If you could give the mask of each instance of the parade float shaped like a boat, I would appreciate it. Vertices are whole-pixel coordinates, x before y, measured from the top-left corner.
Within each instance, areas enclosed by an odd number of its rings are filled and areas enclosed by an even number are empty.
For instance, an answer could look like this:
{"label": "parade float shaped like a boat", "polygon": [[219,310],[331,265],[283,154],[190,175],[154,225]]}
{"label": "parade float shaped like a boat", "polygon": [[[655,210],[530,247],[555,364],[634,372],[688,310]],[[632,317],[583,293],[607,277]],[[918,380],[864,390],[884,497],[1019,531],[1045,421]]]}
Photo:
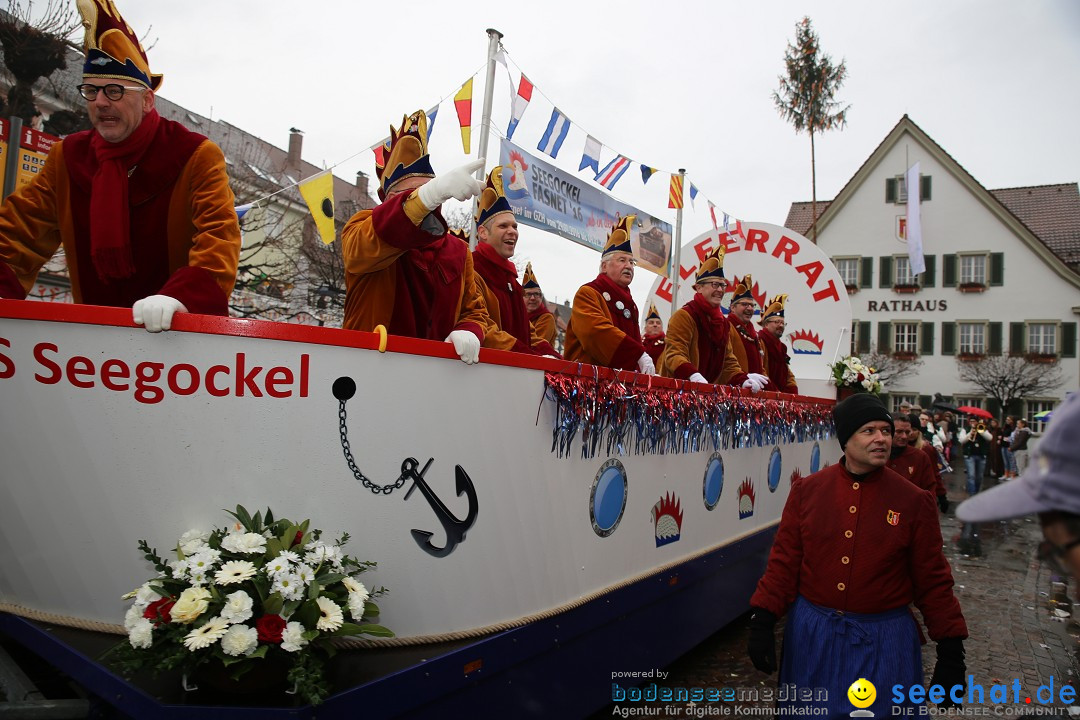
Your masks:
{"label": "parade float shaped like a boat", "polygon": [[4,472],[0,510],[0,630],[131,717],[308,717],[313,708],[225,707],[197,691],[183,694],[179,678],[164,675],[128,684],[98,658],[119,639],[124,605],[118,597],[150,576],[136,545],[143,538],[161,546],[192,528],[212,529],[237,503],[314,521],[329,534],[350,533],[349,553],[379,562],[364,582],[388,588],[379,621],[398,635],[340,653],[333,662],[334,693],[317,711],[322,716],[504,716],[573,717],[610,703],[613,679],[662,668],[746,610],[793,480],[838,459],[831,433],[831,399],[748,393],[484,349],[478,366],[461,364],[448,344],[353,331],[179,314],[172,331],[154,336],[131,324],[129,310],[0,300],[0,464]]}

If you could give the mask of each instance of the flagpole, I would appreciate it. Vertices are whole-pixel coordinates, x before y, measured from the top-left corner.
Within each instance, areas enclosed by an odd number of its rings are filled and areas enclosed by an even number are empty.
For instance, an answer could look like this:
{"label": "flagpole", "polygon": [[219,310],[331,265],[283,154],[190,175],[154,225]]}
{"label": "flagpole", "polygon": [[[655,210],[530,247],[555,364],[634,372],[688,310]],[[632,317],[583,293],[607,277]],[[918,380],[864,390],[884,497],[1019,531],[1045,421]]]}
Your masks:
{"label": "flagpole", "polygon": [[[681,275],[681,252],[682,238],[683,197],[680,197],[676,217],[675,240],[675,246],[673,255],[672,282],[672,315],[678,308],[678,294]],[[680,177],[680,193],[685,195],[682,189],[684,187],[686,171],[684,168],[680,168],[678,172]]]}
{"label": "flagpole", "polygon": [[[489,135],[489,129],[493,98],[493,89],[496,66],[496,57],[503,34],[496,29],[488,28],[487,32],[489,40],[484,99],[478,147],[478,159],[486,159]],[[485,180],[487,170],[486,165],[477,170],[476,178],[481,181]],[[476,238],[475,229],[472,234],[471,245],[475,248]],[[476,199],[473,199],[473,215],[475,215]]]}

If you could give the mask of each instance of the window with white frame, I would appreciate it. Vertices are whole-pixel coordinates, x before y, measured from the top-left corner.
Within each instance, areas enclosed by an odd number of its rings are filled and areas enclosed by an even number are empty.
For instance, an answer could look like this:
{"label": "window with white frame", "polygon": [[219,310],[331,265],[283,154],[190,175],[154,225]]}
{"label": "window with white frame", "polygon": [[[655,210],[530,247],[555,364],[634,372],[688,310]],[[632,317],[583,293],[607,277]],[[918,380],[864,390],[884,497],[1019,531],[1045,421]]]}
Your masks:
{"label": "window with white frame", "polygon": [[987,285],[987,255],[979,254],[977,255],[962,255],[959,257],[960,263],[960,284],[976,284]]}
{"label": "window with white frame", "polygon": [[1027,349],[1029,353],[1040,354],[1056,354],[1057,350],[1057,327],[1056,323],[1029,323],[1027,327]]}
{"label": "window with white frame", "polygon": [[912,274],[910,260],[909,256],[896,256],[894,264],[895,272],[894,285],[911,286],[917,284],[916,276]]}
{"label": "window with white frame", "polygon": [[961,355],[984,355],[986,352],[986,324],[979,322],[975,323],[965,322],[958,323],[959,346],[959,351]]}
{"label": "window with white frame", "polygon": [[890,397],[892,408],[892,412],[901,412],[901,407],[905,402],[913,407],[918,404],[918,398],[914,395],[908,395],[894,394],[890,393],[889,397]]}
{"label": "window with white frame", "polygon": [[853,356],[858,356],[858,339],[859,321],[853,320],[851,324],[851,337],[849,354]]}
{"label": "window with white frame", "polygon": [[893,323],[893,346],[894,352],[914,354],[918,352],[918,335],[919,323]]}
{"label": "window with white frame", "polygon": [[859,283],[859,270],[860,258],[835,258],[833,262],[845,286],[852,287],[858,287]]}
{"label": "window with white frame", "polygon": [[968,406],[983,409],[984,407],[984,398],[980,396],[967,396],[957,395],[954,399],[954,404],[959,407]]}
{"label": "window with white frame", "polygon": [[1036,415],[1044,412],[1053,410],[1057,403],[1055,400],[1027,400],[1025,403],[1025,417],[1029,424],[1029,429],[1036,433],[1040,433],[1044,431],[1048,420],[1044,417],[1040,419],[1036,419]]}

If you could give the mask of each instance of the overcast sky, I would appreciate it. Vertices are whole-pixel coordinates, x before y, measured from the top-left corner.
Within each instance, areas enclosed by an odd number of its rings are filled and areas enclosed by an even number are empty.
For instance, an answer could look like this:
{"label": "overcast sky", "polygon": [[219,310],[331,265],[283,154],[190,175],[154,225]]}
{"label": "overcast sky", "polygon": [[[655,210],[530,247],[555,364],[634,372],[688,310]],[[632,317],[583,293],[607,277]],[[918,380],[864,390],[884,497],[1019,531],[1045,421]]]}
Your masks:
{"label": "overcast sky", "polygon": [[[831,2],[820,0],[758,2],[629,0],[622,2],[378,2],[246,0],[207,1],[115,0],[135,32],[157,41],[149,52],[152,70],[165,74],[161,95],[190,109],[237,126],[283,148],[292,126],[304,130],[304,158],[351,180],[359,169],[373,176],[372,146],[405,114],[450,96],[485,62],[489,26],[502,31],[515,86],[520,67],[538,89],[513,140],[533,154],[554,103],[575,123],[555,164],[576,171],[587,132],[606,145],[601,164],[617,152],[662,170],[643,187],[636,163],[613,190],[617,198],[674,222],[675,211],[666,209],[668,173],[683,167],[702,194],[684,219],[684,241],[712,227],[705,199],[741,219],[783,224],[791,201],[810,200],[810,143],[777,115],[771,96],[783,71],[783,54],[802,15],[810,15],[825,53],[846,62],[849,76],[838,97],[851,105],[847,128],[817,138],[817,197],[832,199],[905,112],[988,189],[1080,181],[1080,94],[1076,91],[1080,54],[1080,3],[1073,0],[909,0],[903,3]],[[524,227],[515,261],[531,260],[548,297],[563,300],[596,274],[598,255],[555,236]],[[436,172],[465,162],[451,97],[442,104],[431,144]],[[493,126],[505,134],[513,86],[500,66],[495,84]],[[473,150],[476,154],[484,75],[475,79]],[[633,291],[640,302],[655,277],[640,270]],[[488,156],[496,159],[499,137],[493,133]]]}

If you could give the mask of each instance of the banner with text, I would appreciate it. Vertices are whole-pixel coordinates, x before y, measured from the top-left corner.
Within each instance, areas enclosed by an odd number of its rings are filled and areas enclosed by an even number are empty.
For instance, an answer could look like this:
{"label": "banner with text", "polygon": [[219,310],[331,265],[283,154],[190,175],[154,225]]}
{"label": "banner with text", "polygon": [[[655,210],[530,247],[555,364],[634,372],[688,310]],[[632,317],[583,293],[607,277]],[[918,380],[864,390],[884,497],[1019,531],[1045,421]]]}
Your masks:
{"label": "banner with text", "polygon": [[584,180],[538,159],[504,139],[501,143],[500,164],[504,166],[504,186],[506,197],[520,223],[549,231],[601,252],[617,215],[635,214],[638,218],[631,233],[631,245],[641,267],[667,278],[673,233],[671,225],[622,202],[591,186]]}

